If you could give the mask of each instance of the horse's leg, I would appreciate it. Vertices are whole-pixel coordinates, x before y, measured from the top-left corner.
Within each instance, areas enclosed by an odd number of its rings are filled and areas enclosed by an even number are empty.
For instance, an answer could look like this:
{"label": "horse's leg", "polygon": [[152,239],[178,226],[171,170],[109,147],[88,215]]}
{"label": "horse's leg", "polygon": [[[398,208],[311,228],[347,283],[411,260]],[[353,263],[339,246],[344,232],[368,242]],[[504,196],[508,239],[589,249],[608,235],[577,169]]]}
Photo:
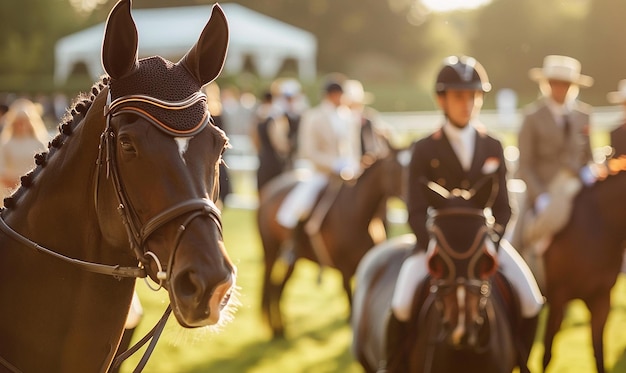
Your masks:
{"label": "horse's leg", "polygon": [[263,283],[262,309],[271,330],[273,338],[284,338],[284,327],[280,305],[280,301],[286,282],[293,272],[297,258],[293,247],[294,243],[292,239],[288,239],[284,241],[276,241],[264,240],[263,244],[265,252],[265,269]]}
{"label": "horse's leg", "polygon": [[270,297],[271,299],[270,289],[271,285],[270,280],[270,276],[273,265],[274,264],[267,260],[265,262],[263,278],[262,289],[261,309],[264,320],[271,326],[270,318]]}
{"label": "horse's leg", "polygon": [[277,307],[275,306],[278,291],[273,279],[278,252],[279,252],[278,245],[264,240],[263,244],[264,252],[264,270],[262,290],[262,298],[261,303],[262,313],[271,330],[273,337],[282,337],[282,328],[280,325],[280,316],[277,324],[276,317]]}
{"label": "horse's leg", "polygon": [[353,300],[352,297],[352,285],[351,283],[352,275],[342,274],[342,278],[343,288],[346,294],[348,302],[349,308],[348,322],[349,321],[350,321],[352,313]]}
{"label": "horse's leg", "polygon": [[605,373],[603,354],[603,332],[608,316],[610,309],[610,294],[608,290],[599,294],[595,294],[593,298],[585,300],[585,302],[591,314],[591,324],[592,342],[597,369],[598,373]]}
{"label": "horse's leg", "polygon": [[271,321],[274,338],[283,338],[285,334],[284,330],[284,326],[280,304],[281,298],[288,280],[294,272],[296,260],[291,260],[287,262],[279,258],[280,267],[282,267],[280,275],[272,275],[272,294],[273,294],[270,305],[272,318]]}
{"label": "horse's leg", "polygon": [[552,357],[552,348],[554,337],[559,330],[562,322],[564,313],[565,301],[556,299],[553,301],[549,301],[549,305],[547,309],[548,314],[544,338],[544,345],[543,370],[545,371]]}

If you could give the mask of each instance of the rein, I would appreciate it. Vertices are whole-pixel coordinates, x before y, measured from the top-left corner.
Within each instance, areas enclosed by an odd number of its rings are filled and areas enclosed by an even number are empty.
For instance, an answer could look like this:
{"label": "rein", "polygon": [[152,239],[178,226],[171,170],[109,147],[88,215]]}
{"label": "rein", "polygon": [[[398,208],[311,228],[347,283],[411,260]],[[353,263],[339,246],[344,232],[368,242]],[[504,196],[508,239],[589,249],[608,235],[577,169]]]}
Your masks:
{"label": "rein", "polygon": [[[208,111],[200,123],[196,124],[190,132],[179,131],[168,126],[140,108],[119,105],[135,102],[152,104],[157,107],[172,110],[183,109],[207,99],[205,94],[198,92],[183,100],[173,102],[160,100],[144,95],[132,95],[120,97],[111,103],[110,87],[104,112],[106,119],[106,127],[101,135],[95,174],[94,199],[96,211],[98,211],[98,189],[102,164],[106,165],[106,176],[111,178],[118,204],[117,208],[128,237],[130,246],[139,262],[138,267],[122,267],[118,265],[108,265],[84,261],[66,256],[38,244],[17,232],[7,224],[1,214],[6,208],[0,208],[0,230],[19,243],[35,250],[55,257],[86,271],[112,276],[117,279],[125,278],[144,278],[150,289],[159,290],[170,277],[176,250],[188,225],[198,216],[208,216],[218,229],[220,236],[223,235],[220,211],[212,200],[204,198],[192,198],[171,206],[142,224],[131,204],[119,174],[115,154],[115,142],[116,134],[110,124],[111,117],[124,112],[133,112],[140,115],[161,130],[173,136],[191,136],[203,129],[209,122]],[[175,238],[174,248],[169,258],[167,267],[163,268],[156,254],[150,251],[144,251],[144,247],[149,237],[162,226],[188,213],[189,217],[180,225]],[[151,341],[134,372],[142,372],[163,330],[172,310],[169,304],[162,317],[153,328],[140,341],[123,353],[117,356],[111,365],[116,367],[133,354],[149,340]],[[150,259],[154,260],[158,270],[156,276],[160,284],[156,289],[148,283],[146,266]],[[0,356],[0,364],[14,373],[22,372]]]}
{"label": "rein", "polygon": [[[429,311],[433,306],[440,315],[443,308],[441,297],[441,290],[447,290],[456,288],[460,286],[469,290],[480,294],[479,307],[478,312],[481,316],[474,321],[475,325],[484,325],[485,317],[489,320],[494,319],[492,307],[489,307],[489,302],[492,286],[488,280],[468,279],[460,278],[455,281],[443,280],[432,280],[429,294],[426,298],[422,307],[419,313],[418,320],[419,325],[427,325],[428,321],[427,315]],[[434,361],[435,349],[436,344],[442,342],[445,336],[444,331],[440,330],[439,335],[434,338],[431,342],[427,343],[427,347],[425,353],[425,365],[424,372],[428,373],[432,372],[432,365]],[[486,346],[478,346],[473,350],[480,354],[484,352],[489,348]],[[436,324],[440,327],[442,326],[441,320]],[[454,329],[450,332],[454,333]]]}
{"label": "rein", "polygon": [[23,236],[7,225],[4,219],[0,215],[0,229],[10,237],[23,245],[44,253],[55,257],[89,272],[98,273],[112,276],[119,279],[123,277],[128,278],[145,278],[147,275],[146,271],[144,267],[122,267],[118,265],[107,265],[89,262],[69,257],[56,252],[40,245]]}
{"label": "rein", "polygon": [[[428,296],[426,297],[418,315],[418,325],[422,326],[426,326],[429,321],[427,317],[432,306],[440,314],[443,309],[440,290],[442,289],[447,290],[459,286],[463,286],[471,290],[480,292],[481,296],[479,306],[480,314],[487,314],[487,319],[491,318],[488,306],[488,302],[491,292],[491,286],[489,282],[484,280],[473,280],[459,279],[453,282],[448,280],[432,280]],[[431,373],[434,360],[436,344],[442,342],[445,336],[442,330],[431,342],[427,343],[425,354],[424,373]],[[485,352],[486,347],[475,349],[479,353]],[[442,326],[442,322],[438,322],[438,327]]]}

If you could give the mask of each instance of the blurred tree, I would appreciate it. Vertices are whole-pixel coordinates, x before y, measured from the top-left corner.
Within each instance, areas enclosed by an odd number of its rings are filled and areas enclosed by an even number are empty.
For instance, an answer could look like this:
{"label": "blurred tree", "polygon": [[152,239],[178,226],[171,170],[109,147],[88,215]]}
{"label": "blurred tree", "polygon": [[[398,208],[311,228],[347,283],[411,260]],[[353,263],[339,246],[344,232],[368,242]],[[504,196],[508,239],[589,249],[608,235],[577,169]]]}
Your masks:
{"label": "blurred tree", "polygon": [[[388,2],[377,0],[346,0],[342,1],[320,0],[315,1],[279,0],[241,0],[237,3],[314,33],[318,38],[319,49],[318,66],[322,72],[340,71],[350,74],[355,72],[353,67],[359,60],[370,61],[384,61],[390,56],[396,63],[385,66],[389,68],[395,66],[406,79],[407,68],[413,64],[423,62],[429,57],[430,53],[425,44],[426,37],[415,25],[410,23],[407,17],[410,10],[410,2],[398,5],[393,10]],[[378,71],[373,72],[374,78],[378,75],[390,77],[381,70],[386,67],[382,66]]]}
{"label": "blurred tree", "polygon": [[[559,0],[494,0],[491,5],[479,9],[475,24],[475,29],[468,41],[471,48],[471,54],[481,61],[487,70],[495,90],[506,88],[514,88],[518,93],[522,105],[534,99],[537,93],[537,85],[528,79],[528,69],[542,66],[544,56],[550,54],[564,54],[583,60],[581,21],[577,16],[581,13],[566,11]],[[575,4],[568,2],[569,7]]]}
{"label": "blurred tree", "polygon": [[595,97],[594,103],[598,105],[607,105],[605,93],[617,89],[617,81],[626,78],[626,48],[622,39],[626,33],[626,2],[622,1],[602,0],[593,0],[584,24],[582,37],[585,52],[583,66],[585,73],[595,78],[595,85],[589,89],[590,96]]}
{"label": "blurred tree", "polygon": [[50,71],[53,64],[53,46],[59,36],[73,29],[78,22],[75,19],[76,15],[68,1],[30,0],[4,0],[0,14],[0,75],[20,73],[25,74],[33,73],[40,74]]}
{"label": "blurred tree", "polygon": [[[318,39],[318,68],[322,74],[338,71],[368,82],[384,85],[394,82],[406,85],[413,84],[423,92],[430,93],[434,73],[443,57],[450,54],[469,54],[479,59],[487,69],[495,89],[512,88],[519,92],[521,105],[532,100],[537,93],[537,86],[527,78],[527,69],[540,66],[546,54],[566,54],[580,59],[583,64],[583,72],[596,78],[596,85],[590,90],[583,91],[583,95],[603,98],[606,92],[615,88],[617,80],[625,77],[626,49],[622,48],[620,38],[626,30],[622,17],[626,10],[626,2],[607,0],[494,0],[488,5],[469,12],[429,13],[419,0],[307,0],[238,0],[234,2],[314,33]],[[116,0],[4,0],[0,15],[0,85],[7,76],[26,75],[51,75],[53,70],[54,44],[61,37],[105,20]],[[133,8],[143,8],[211,4],[214,0],[133,0]]]}

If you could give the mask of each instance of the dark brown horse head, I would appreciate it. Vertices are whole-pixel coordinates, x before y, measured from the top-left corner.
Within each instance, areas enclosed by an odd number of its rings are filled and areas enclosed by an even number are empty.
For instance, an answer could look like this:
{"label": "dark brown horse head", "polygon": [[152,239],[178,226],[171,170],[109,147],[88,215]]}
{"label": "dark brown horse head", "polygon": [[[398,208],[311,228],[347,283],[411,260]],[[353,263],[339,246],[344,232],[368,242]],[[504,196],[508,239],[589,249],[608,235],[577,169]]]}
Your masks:
{"label": "dark brown horse head", "polygon": [[427,194],[434,209],[431,214],[429,225],[431,236],[428,251],[428,266],[432,279],[431,290],[434,294],[442,320],[442,334],[452,346],[458,347],[475,348],[485,344],[481,330],[485,320],[485,306],[490,293],[489,280],[497,269],[496,250],[490,236],[491,232],[490,225],[492,219],[485,214],[484,207],[488,206],[492,195],[494,178],[488,177],[469,190],[457,190],[448,191],[437,185],[429,184]]}
{"label": "dark brown horse head", "polygon": [[[101,228],[113,237],[129,241],[137,257],[146,267],[151,278],[168,289],[173,310],[179,323],[187,328],[216,324],[234,283],[235,270],[225,251],[221,229],[220,214],[214,202],[217,197],[219,164],[227,142],[225,134],[211,123],[205,97],[200,88],[216,78],[222,69],[228,45],[228,26],[221,8],[215,4],[210,18],[196,43],[179,62],[173,63],[161,57],[137,58],[138,36],[131,12],[131,0],[121,0],[112,10],[107,21],[102,50],[103,67],[110,77],[106,110],[107,122],[100,146],[97,201]],[[115,208],[120,211],[123,219],[113,219]]]}

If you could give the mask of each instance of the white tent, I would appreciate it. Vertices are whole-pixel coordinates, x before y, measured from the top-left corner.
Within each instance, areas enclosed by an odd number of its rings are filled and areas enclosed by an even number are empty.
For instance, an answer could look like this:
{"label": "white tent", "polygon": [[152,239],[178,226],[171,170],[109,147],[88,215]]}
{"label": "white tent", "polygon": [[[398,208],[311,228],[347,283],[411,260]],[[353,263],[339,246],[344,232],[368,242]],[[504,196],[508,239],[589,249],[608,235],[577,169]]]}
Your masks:
{"label": "white tent", "polygon": [[[236,74],[244,68],[245,60],[249,58],[261,77],[270,79],[276,76],[285,60],[291,59],[297,62],[299,76],[300,80],[314,80],[316,73],[317,40],[313,34],[234,3],[221,4],[228,20],[230,31],[230,42],[224,72]],[[156,55],[160,55],[175,62],[187,52],[198,38],[211,13],[211,6],[190,6],[184,7],[133,10],[132,14],[138,29],[139,39],[139,57]],[[103,72],[101,61],[101,47],[104,30],[104,22],[60,39],[55,45],[55,81],[59,84],[65,82],[76,64],[84,63],[89,73],[96,80]]]}

